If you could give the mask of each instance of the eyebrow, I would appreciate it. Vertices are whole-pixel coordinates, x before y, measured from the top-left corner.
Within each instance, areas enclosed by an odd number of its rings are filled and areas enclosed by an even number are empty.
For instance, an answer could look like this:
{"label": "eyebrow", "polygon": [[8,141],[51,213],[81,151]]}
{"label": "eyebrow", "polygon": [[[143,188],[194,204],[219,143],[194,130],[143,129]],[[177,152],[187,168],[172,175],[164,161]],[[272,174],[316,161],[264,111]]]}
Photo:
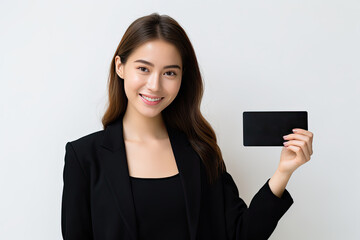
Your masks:
{"label": "eyebrow", "polygon": [[[146,64],[151,66],[154,67],[154,64],[145,60],[139,59],[133,62],[138,62]],[[181,70],[181,67],[178,65],[168,65],[163,67],[165,68],[163,69],[172,68],[177,68]]]}

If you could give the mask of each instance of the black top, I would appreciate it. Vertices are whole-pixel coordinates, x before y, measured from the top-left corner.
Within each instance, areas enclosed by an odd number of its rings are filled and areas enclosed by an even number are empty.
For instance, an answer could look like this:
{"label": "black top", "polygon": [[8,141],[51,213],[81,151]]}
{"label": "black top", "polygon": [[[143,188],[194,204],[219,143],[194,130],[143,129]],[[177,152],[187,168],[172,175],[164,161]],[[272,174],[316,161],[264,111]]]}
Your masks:
{"label": "black top", "polygon": [[179,172],[175,175],[162,178],[140,178],[130,176],[134,201],[135,209],[139,232],[139,240],[166,240],[170,239],[175,240],[190,240],[189,234],[184,195],[180,179]]}

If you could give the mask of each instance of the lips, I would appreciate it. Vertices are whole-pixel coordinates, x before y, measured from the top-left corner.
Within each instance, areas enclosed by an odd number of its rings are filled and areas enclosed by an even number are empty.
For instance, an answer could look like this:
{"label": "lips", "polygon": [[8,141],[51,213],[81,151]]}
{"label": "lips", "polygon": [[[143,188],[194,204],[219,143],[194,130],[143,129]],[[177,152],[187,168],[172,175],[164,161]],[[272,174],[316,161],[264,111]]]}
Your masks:
{"label": "lips", "polygon": [[164,97],[150,95],[143,94],[139,93],[139,95],[148,97],[149,98],[162,98]]}
{"label": "lips", "polygon": [[[147,100],[149,99],[148,97],[144,96],[141,95],[143,94],[139,94],[139,95],[144,102],[148,105],[156,105],[162,101],[163,97],[157,98],[160,100],[154,100],[156,101],[152,100]],[[147,97],[148,99],[146,99]]]}

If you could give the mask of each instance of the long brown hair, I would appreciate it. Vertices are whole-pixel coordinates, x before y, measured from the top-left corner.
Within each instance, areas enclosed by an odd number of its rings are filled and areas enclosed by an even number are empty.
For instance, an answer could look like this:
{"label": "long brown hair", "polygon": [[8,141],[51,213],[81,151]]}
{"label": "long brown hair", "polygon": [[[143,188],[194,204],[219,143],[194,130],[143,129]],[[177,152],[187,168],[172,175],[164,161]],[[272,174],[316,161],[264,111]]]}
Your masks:
{"label": "long brown hair", "polygon": [[200,111],[200,106],[203,93],[203,82],[194,50],[192,45],[187,35],[182,27],[172,18],[167,15],[159,15],[157,12],[149,15],[138,18],[129,26],[122,38],[113,57],[109,71],[108,86],[108,107],[102,119],[104,129],[126,111],[128,101],[124,89],[124,81],[115,73],[115,57],[119,56],[122,63],[126,63],[129,56],[138,46],[148,41],[158,39],[164,40],[176,46],[181,54],[183,66],[183,71],[180,89],[176,97],[171,104],[164,109],[161,114],[166,124],[182,131],[186,134],[193,149],[197,152],[206,168],[209,183],[213,183],[226,169],[219,146],[217,144],[217,140],[215,132],[209,123],[202,115]]}

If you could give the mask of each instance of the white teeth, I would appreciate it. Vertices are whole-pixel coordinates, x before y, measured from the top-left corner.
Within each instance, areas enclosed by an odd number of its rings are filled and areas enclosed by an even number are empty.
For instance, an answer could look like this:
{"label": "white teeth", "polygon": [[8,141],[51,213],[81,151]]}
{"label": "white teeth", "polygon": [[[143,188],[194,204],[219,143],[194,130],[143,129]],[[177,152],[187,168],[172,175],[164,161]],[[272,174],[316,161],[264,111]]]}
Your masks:
{"label": "white teeth", "polygon": [[155,102],[153,101],[158,101],[162,98],[150,98],[143,95],[141,95],[142,97],[149,101]]}

